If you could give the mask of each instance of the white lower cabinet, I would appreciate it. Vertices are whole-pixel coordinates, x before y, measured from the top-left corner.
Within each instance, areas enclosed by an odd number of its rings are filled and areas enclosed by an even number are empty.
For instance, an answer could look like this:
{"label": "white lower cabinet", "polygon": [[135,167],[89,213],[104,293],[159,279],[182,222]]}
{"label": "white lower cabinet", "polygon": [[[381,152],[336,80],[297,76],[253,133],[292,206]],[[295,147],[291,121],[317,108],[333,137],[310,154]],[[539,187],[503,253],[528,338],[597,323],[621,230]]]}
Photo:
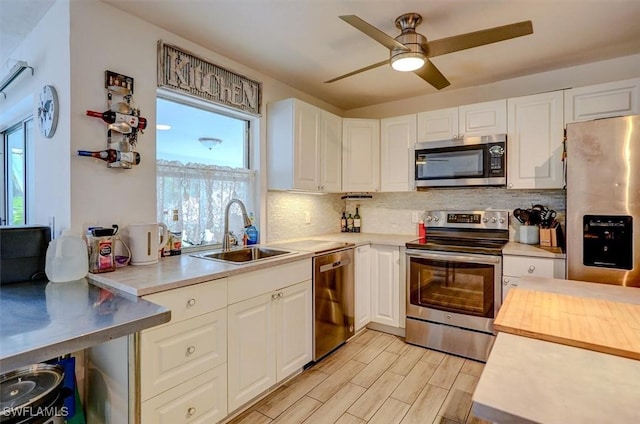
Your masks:
{"label": "white lower cabinet", "polygon": [[355,248],[355,267],[354,271],[355,297],[355,330],[356,332],[365,327],[371,320],[371,277],[372,273],[371,268],[371,249],[369,245],[364,245]]}
{"label": "white lower cabinet", "polygon": [[371,321],[377,323],[387,325],[393,327],[400,327],[400,276],[399,249],[397,246],[371,245]]}
{"label": "white lower cabinet", "polygon": [[208,424],[220,421],[227,415],[227,368],[225,363],[213,369],[199,373],[198,377],[191,378],[186,382],[167,391],[142,404],[141,411],[141,424],[179,424],[183,423],[196,424]]}
{"label": "white lower cabinet", "polygon": [[566,279],[565,263],[565,259],[561,258],[550,258],[527,256],[503,255],[503,275],[502,300],[504,301],[509,290],[513,287],[517,287],[521,276],[533,276],[560,279]]}
{"label": "white lower cabinet", "polygon": [[312,286],[311,279],[297,284],[254,297],[228,306],[228,330],[229,334],[228,347],[228,408],[230,412],[238,408],[275,384],[298,370],[312,360]]}

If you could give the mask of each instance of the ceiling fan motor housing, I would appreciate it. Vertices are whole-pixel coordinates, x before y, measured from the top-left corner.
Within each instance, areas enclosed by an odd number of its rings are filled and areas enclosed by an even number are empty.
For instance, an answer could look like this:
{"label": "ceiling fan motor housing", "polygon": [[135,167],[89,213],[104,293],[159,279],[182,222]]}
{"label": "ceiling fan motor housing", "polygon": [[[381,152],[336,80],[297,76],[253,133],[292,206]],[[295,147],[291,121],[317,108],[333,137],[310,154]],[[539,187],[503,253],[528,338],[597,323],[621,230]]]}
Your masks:
{"label": "ceiling fan motor housing", "polygon": [[427,45],[427,39],[423,35],[416,32],[414,28],[422,22],[422,17],[416,13],[409,13],[399,16],[395,21],[396,27],[401,30],[401,34],[395,38],[396,41],[404,45],[406,49],[396,48],[392,48],[390,51],[390,58],[392,63],[400,57],[405,57],[409,56],[426,58],[427,53],[423,47]]}

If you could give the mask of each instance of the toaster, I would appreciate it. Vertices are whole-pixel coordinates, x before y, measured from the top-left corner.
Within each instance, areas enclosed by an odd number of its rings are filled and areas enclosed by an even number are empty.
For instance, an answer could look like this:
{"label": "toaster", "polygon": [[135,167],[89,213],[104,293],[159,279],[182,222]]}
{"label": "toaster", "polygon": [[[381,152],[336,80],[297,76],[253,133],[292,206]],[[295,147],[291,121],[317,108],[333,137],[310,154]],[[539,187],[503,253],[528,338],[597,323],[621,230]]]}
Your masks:
{"label": "toaster", "polygon": [[46,250],[51,239],[51,230],[49,226],[29,225],[21,226],[0,226],[0,284],[5,284],[30,281],[46,280],[45,269]]}

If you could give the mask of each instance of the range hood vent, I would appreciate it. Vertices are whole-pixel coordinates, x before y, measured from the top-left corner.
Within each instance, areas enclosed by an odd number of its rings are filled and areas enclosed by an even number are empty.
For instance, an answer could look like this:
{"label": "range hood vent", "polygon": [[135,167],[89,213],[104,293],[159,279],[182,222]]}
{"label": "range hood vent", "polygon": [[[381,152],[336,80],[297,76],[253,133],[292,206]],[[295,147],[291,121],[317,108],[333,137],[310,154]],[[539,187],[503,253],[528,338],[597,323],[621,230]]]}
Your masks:
{"label": "range hood vent", "polygon": [[369,199],[373,198],[373,195],[369,193],[347,193],[340,198],[344,200],[355,199]]}

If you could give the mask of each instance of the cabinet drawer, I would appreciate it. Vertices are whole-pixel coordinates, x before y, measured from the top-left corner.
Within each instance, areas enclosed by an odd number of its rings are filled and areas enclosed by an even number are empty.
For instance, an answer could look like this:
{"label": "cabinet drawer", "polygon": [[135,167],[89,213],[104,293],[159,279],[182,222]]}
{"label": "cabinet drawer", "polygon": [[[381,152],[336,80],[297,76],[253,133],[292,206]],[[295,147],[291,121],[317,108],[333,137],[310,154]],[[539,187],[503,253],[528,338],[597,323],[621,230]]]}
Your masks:
{"label": "cabinet drawer", "polygon": [[159,424],[179,424],[183,423],[196,424],[207,424],[217,422],[226,416],[227,412],[226,403],[227,403],[226,388],[227,383],[226,364],[222,364],[216,368],[203,373],[178,386],[142,403],[141,410],[141,422]]}
{"label": "cabinet drawer", "polygon": [[274,291],[280,289],[311,279],[313,268],[311,258],[281,265],[264,268],[257,271],[245,273],[228,277],[229,282],[228,303],[229,305]]}
{"label": "cabinet drawer", "polygon": [[512,277],[529,276],[535,276],[551,278],[556,278],[565,279],[565,272],[564,267],[565,259],[544,258],[519,256],[504,256],[503,258],[503,275]]}
{"label": "cabinet drawer", "polygon": [[[172,324],[197,316],[223,308],[227,307],[227,278],[189,286],[144,296],[144,299],[171,309],[171,321],[163,326]],[[154,327],[155,330],[162,327]]]}
{"label": "cabinet drawer", "polygon": [[170,388],[199,375],[204,371],[226,362],[227,354],[227,322],[226,309],[217,311],[161,328],[146,332],[140,336],[140,354],[141,390],[142,399],[146,400]]}

